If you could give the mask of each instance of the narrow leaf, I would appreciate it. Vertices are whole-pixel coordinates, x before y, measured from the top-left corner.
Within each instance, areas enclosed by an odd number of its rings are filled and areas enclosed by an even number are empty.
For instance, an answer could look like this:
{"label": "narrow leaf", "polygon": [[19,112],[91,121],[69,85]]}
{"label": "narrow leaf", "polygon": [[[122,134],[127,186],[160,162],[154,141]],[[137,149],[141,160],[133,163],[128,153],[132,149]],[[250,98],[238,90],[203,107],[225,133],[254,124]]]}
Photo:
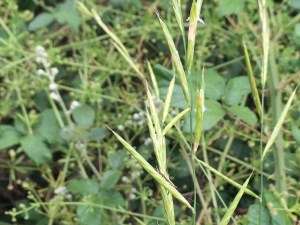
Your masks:
{"label": "narrow leaf", "polygon": [[[243,188],[241,187],[243,186],[238,183],[229,178],[221,173],[217,170],[212,167],[204,162],[198,159],[197,159],[202,165],[208,169],[213,173],[227,181],[227,182],[240,189]],[[246,188],[245,190],[245,194],[246,193],[256,198],[259,198],[260,199],[255,193],[250,190]]]}
{"label": "narrow leaf", "polygon": [[188,104],[189,106],[191,102],[190,97],[189,90],[185,74],[182,63],[178,54],[178,50],[176,48],[173,40],[171,36],[165,23],[164,23],[157,10],[155,12],[158,17],[164,33],[167,42],[172,56],[173,61],[177,71],[178,76],[180,80],[181,85],[184,93],[184,95]]}
{"label": "narrow leaf", "polygon": [[263,152],[263,154],[261,160],[263,161],[264,158],[267,152],[270,148],[274,142],[280,130],[286,116],[293,99],[296,93],[297,87],[293,92],[284,108],[278,121],[272,133],[270,138],[267,143],[267,144]]}
{"label": "narrow leaf", "polygon": [[165,135],[172,126],[181,118],[188,112],[190,111],[190,108],[188,108],[186,109],[180,113],[174,118],[170,121],[168,125],[165,127],[163,131],[163,135]]}
{"label": "narrow leaf", "polygon": [[164,122],[167,116],[169,107],[170,105],[170,103],[173,91],[175,83],[175,76],[174,76],[170,83],[167,95],[165,102],[163,111],[163,115],[162,122]]}
{"label": "narrow leaf", "polygon": [[137,151],[120,136],[118,134],[111,130],[117,138],[123,145],[135,158],[151,176],[159,183],[170,193],[181,202],[191,209],[194,213],[194,209],[193,208],[183,196],[167,181],[144,159]]}
{"label": "narrow leaf", "polygon": [[247,68],[248,75],[250,86],[251,86],[251,90],[255,105],[261,119],[261,104],[259,95],[255,81],[249,56],[245,41],[243,38],[243,43],[245,56]]}
{"label": "narrow leaf", "polygon": [[157,96],[158,98],[159,96],[159,91],[155,75],[154,76],[153,70],[149,61],[147,60],[148,69],[150,73],[151,78],[154,88],[155,92]]}
{"label": "narrow leaf", "polygon": [[250,174],[250,177],[246,180],[244,184],[236,196],[234,200],[225,214],[220,224],[221,225],[227,225],[237,206],[246,189],[247,186],[251,176]]}

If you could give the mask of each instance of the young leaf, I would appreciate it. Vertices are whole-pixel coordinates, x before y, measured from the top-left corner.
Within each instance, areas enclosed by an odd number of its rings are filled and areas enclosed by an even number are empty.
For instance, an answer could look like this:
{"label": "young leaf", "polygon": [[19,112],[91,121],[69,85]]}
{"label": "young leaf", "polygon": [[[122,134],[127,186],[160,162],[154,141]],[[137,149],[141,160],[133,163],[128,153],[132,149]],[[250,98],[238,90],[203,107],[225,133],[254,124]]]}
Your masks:
{"label": "young leaf", "polygon": [[276,126],[275,126],[270,138],[268,141],[266,146],[263,152],[263,154],[261,160],[263,161],[264,158],[267,152],[270,148],[274,142],[280,130],[286,116],[293,99],[296,93],[297,87],[293,92],[284,108],[278,121],[277,122]]}
{"label": "young leaf", "polygon": [[165,102],[163,111],[163,115],[162,122],[164,122],[168,114],[168,110],[169,108],[172,95],[175,83],[175,76],[174,76],[170,83],[167,95]]}
{"label": "young leaf", "polygon": [[259,95],[255,81],[254,77],[250,60],[248,52],[245,41],[243,38],[243,44],[244,48],[245,58],[247,66],[247,69],[249,81],[251,88],[251,90],[254,101],[257,111],[258,112],[260,117],[261,117],[261,104]]}
{"label": "young leaf", "polygon": [[193,208],[183,196],[167,181],[144,159],[136,150],[121,137],[118,134],[111,130],[117,138],[123,145],[135,158],[152,177],[170,193],[176,198],[188,207],[194,212],[194,210]]}
{"label": "young leaf", "polygon": [[227,225],[237,206],[245,191],[251,176],[250,174],[250,177],[246,180],[244,184],[236,196],[234,200],[225,214],[220,224],[221,225]]}

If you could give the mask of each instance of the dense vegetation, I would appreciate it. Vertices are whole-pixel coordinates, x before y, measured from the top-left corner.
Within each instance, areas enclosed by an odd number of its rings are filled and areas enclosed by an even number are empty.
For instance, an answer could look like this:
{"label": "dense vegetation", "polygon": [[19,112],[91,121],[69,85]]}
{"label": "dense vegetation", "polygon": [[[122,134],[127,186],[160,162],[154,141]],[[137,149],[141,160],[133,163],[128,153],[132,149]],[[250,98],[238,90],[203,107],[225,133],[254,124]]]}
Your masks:
{"label": "dense vegetation", "polygon": [[106,225],[115,224],[208,224],[279,225],[300,224],[300,106],[298,85],[300,80],[300,0],[256,0],[170,1],[113,0],[109,1],[91,0],[74,1],[50,0],[0,0],[0,199],[0,224],[35,224],[39,225],[66,224]]}

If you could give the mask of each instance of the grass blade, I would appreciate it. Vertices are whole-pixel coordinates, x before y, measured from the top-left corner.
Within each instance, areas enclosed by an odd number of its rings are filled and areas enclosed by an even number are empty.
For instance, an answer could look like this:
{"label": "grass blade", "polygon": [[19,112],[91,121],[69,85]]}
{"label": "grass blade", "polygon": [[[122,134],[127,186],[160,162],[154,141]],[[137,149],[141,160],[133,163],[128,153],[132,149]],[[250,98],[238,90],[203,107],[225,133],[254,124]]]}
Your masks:
{"label": "grass blade", "polygon": [[200,13],[200,11],[202,4],[202,0],[198,0],[196,5],[195,0],[193,0],[192,7],[190,12],[189,21],[190,21],[189,25],[188,40],[187,59],[188,69],[188,73],[190,73],[193,61],[194,52],[195,40],[197,26]]}
{"label": "grass blade", "polygon": [[198,148],[201,136],[202,128],[203,114],[205,109],[204,104],[205,99],[204,94],[204,67],[202,71],[202,75],[201,90],[197,89],[196,98],[196,105],[195,103],[196,109],[196,123],[194,140],[194,144],[193,149],[196,154]]}
{"label": "grass blade", "polygon": [[181,202],[191,209],[194,213],[194,209],[193,208],[183,196],[168,182],[145,160],[135,149],[120,136],[108,127],[113,133],[116,137],[122,144],[136,159],[151,176],[161,185],[170,193]]}
{"label": "grass blade", "polygon": [[170,103],[173,91],[175,83],[175,76],[174,76],[170,83],[168,90],[167,96],[165,102],[163,111],[163,115],[162,122],[164,122],[167,116],[169,107],[170,105]]}
{"label": "grass blade", "polygon": [[293,92],[284,108],[282,112],[278,121],[277,122],[276,126],[275,126],[270,138],[268,141],[266,146],[263,152],[263,154],[261,158],[261,161],[263,161],[265,156],[267,152],[270,148],[274,142],[280,130],[286,116],[293,99],[296,93],[297,87]]}
{"label": "grass blade", "polygon": [[150,73],[151,78],[154,88],[155,92],[157,96],[157,97],[161,97],[159,95],[159,91],[155,75],[154,76],[153,70],[149,61],[147,60],[148,69]]}
{"label": "grass blade", "polygon": [[259,95],[255,81],[252,68],[250,61],[249,55],[248,52],[245,41],[243,38],[243,42],[245,57],[247,68],[248,75],[250,86],[251,84],[251,89],[255,105],[261,119],[261,103]]}
{"label": "grass blade", "polygon": [[170,121],[168,125],[165,127],[163,131],[163,135],[165,135],[172,126],[181,118],[188,112],[190,111],[190,108],[188,108],[186,109],[180,113],[174,118]]}
{"label": "grass blade", "polygon": [[221,225],[227,225],[230,219],[230,218],[233,214],[239,202],[245,191],[249,181],[252,174],[250,176],[245,182],[240,190],[236,196],[234,200],[227,211],[222,220],[220,224]]}
{"label": "grass blade", "polygon": [[157,10],[155,10],[155,12],[158,17],[167,41],[172,57],[174,64],[176,68],[179,79],[185,96],[187,102],[190,107],[191,101],[191,99],[187,82],[185,74],[182,63],[179,56],[178,52],[176,48],[173,40],[169,32],[167,27],[160,16]]}
{"label": "grass blade", "polygon": [[[243,188],[241,187],[243,186],[238,183],[229,178],[221,173],[217,170],[212,167],[206,163],[198,159],[197,159],[202,165],[208,169],[213,173],[227,181],[227,182],[240,189]],[[259,198],[260,200],[259,196],[258,196],[253,192],[249,189],[246,188],[245,190],[245,194],[246,193],[256,198]]]}

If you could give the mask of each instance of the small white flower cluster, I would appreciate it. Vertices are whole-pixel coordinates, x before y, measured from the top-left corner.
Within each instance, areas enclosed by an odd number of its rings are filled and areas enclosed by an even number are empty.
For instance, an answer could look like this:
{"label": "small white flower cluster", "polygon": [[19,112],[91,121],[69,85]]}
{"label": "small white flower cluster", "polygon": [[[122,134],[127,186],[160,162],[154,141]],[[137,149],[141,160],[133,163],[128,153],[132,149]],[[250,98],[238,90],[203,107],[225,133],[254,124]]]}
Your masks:
{"label": "small white flower cluster", "polygon": [[68,191],[65,186],[61,186],[54,190],[54,192],[56,196],[49,201],[55,202],[56,201],[56,197],[57,195],[61,196],[66,199],[70,200],[72,199],[72,195],[68,193]]}
{"label": "small white flower cluster", "polygon": [[118,125],[117,129],[120,131],[124,131],[125,127],[122,125]]}
{"label": "small white flower cluster", "polygon": [[40,46],[35,47],[35,51],[38,56],[37,58],[36,56],[36,62],[43,65],[44,67],[44,71],[43,69],[39,69],[37,72],[38,75],[42,76],[46,76],[49,80],[50,81],[49,90],[53,92],[50,93],[50,97],[55,100],[58,101],[60,101],[60,96],[56,93],[52,91],[56,91],[58,89],[58,85],[55,82],[55,78],[59,71],[56,67],[52,68],[50,68],[51,65],[47,60],[48,53],[46,52],[45,51],[44,47]]}
{"label": "small white flower cluster", "polygon": [[144,145],[148,146],[148,145],[152,144],[152,140],[151,137],[149,137],[145,139],[144,144]]}
{"label": "small white flower cluster", "polygon": [[133,120],[130,120],[129,123],[133,125],[136,124],[139,126],[142,126],[146,121],[147,120],[143,112],[138,112],[140,113],[134,113],[133,116]]}
{"label": "small white flower cluster", "polygon": [[129,194],[129,198],[132,200],[136,199],[136,194],[133,194],[137,191],[136,188],[132,187],[134,188],[131,188],[131,193]]}
{"label": "small white flower cluster", "polygon": [[[152,99],[155,107],[158,112],[160,112],[163,108],[164,103],[163,102],[162,100],[158,98],[154,95],[152,95]],[[149,106],[149,101],[147,100],[146,99],[145,104],[148,108]]]}

